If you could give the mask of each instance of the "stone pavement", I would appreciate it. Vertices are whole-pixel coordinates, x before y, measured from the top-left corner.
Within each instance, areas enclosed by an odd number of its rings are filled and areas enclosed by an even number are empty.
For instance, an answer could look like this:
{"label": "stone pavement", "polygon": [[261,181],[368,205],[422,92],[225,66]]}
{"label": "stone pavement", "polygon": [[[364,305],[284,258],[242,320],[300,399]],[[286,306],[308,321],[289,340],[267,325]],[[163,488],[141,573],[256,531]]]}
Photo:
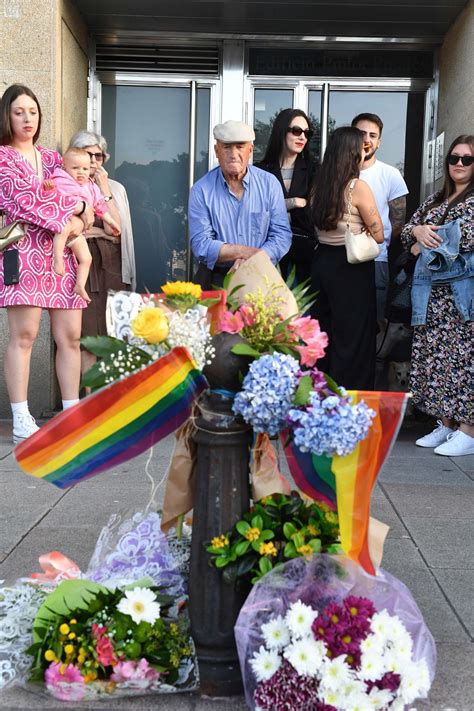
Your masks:
{"label": "stone pavement", "polygon": [[[437,643],[438,655],[437,673],[429,701],[417,704],[417,710],[448,711],[474,711],[474,456],[450,458],[434,455],[432,451],[414,447],[414,440],[429,429],[429,424],[405,423],[373,495],[372,514],[391,526],[385,549],[383,567],[406,583],[411,590]],[[142,510],[148,501],[150,484],[145,474],[146,455],[65,491],[22,474],[11,453],[10,435],[12,423],[0,420],[0,578],[12,583],[16,578],[38,570],[38,555],[51,550],[60,550],[85,569],[99,532],[112,512]],[[247,708],[242,697],[227,699],[204,699],[197,694],[156,696],[82,704],[79,708],[41,697],[21,689],[11,689],[0,694],[0,709],[38,709],[75,708],[137,711],[141,709],[239,711]],[[154,449],[149,470],[157,481],[163,480],[173,443],[170,437]]]}

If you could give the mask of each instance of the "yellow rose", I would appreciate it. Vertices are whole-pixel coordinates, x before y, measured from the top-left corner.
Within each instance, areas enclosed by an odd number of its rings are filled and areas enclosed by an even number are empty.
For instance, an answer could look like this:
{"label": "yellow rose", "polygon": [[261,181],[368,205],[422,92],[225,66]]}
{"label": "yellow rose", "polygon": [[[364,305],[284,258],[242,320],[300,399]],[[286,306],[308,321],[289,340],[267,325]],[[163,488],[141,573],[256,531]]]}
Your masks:
{"label": "yellow rose", "polygon": [[160,343],[167,337],[169,329],[167,318],[163,310],[158,307],[152,308],[143,308],[131,322],[131,325],[134,335],[145,340],[151,344],[156,344]]}

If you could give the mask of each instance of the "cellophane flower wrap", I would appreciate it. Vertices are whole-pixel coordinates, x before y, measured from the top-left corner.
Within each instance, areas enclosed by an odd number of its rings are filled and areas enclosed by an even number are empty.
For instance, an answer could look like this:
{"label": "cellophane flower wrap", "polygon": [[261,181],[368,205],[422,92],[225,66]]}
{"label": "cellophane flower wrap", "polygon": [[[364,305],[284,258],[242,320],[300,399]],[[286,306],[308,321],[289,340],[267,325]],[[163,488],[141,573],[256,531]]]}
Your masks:
{"label": "cellophane flower wrap", "polygon": [[25,578],[14,586],[0,589],[0,688],[20,683],[61,700],[75,702],[107,698],[194,690],[198,685],[198,672],[193,641],[190,634],[184,581],[162,531],[159,514],[137,513],[130,517],[113,516],[101,532],[87,571],[74,579],[59,579],[47,582]]}
{"label": "cellophane flower wrap", "polygon": [[346,557],[322,554],[307,558],[296,558],[269,572],[254,585],[240,613],[235,628],[235,634],[248,708],[257,711],[299,709],[306,711],[402,710],[417,699],[426,697],[435,674],[436,656],[435,643],[411,594],[405,585],[387,572],[379,570],[376,576],[367,575],[361,567]]}

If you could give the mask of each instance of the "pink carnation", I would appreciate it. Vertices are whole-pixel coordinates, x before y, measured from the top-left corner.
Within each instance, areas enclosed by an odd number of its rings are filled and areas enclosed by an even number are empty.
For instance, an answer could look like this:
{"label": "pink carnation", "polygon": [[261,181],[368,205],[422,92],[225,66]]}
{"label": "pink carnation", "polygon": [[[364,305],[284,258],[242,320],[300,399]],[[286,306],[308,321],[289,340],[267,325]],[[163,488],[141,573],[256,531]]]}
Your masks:
{"label": "pink carnation", "polygon": [[307,341],[306,346],[297,346],[296,349],[300,354],[301,358],[301,365],[305,365],[309,367],[313,367],[318,359],[323,357],[325,353],[325,349],[328,344],[328,335],[324,332],[320,332],[317,336]]}
{"label": "pink carnation", "polygon": [[77,701],[82,699],[85,694],[85,682],[78,668],[72,664],[64,665],[59,662],[52,662],[45,671],[45,682],[48,689],[53,695],[57,699],[68,701]]}
{"label": "pink carnation", "polygon": [[107,627],[98,625],[97,623],[93,623],[92,626],[92,634],[95,639],[98,639],[104,635],[107,631]]}
{"label": "pink carnation", "polygon": [[217,327],[218,332],[225,332],[233,334],[239,333],[244,327],[244,322],[238,310],[235,314],[229,311],[225,311],[221,316],[218,322]]}
{"label": "pink carnation", "polygon": [[153,667],[151,667],[146,659],[142,658],[139,662],[131,661],[127,661],[119,662],[115,667],[111,679],[116,682],[120,682],[141,681],[145,680],[151,682],[156,681],[160,675]]}

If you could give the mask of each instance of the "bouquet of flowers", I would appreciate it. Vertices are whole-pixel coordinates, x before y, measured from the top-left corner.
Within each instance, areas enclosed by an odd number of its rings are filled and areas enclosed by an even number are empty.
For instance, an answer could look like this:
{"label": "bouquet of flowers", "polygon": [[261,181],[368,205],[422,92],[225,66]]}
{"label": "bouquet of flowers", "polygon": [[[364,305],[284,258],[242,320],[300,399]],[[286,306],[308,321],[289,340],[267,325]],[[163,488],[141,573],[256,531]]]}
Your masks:
{"label": "bouquet of flowers", "polygon": [[131,292],[116,292],[109,297],[108,307],[108,336],[86,337],[80,341],[86,349],[101,359],[83,376],[82,385],[95,389],[120,379],[147,365],[177,346],[185,346],[200,369],[211,362],[214,355],[214,348],[211,341],[211,326],[208,311],[209,307],[219,302],[219,298],[203,299],[201,286],[188,282],[176,282],[162,285],[162,294],[144,296]]}
{"label": "bouquet of flowers", "polygon": [[403,710],[405,705],[427,696],[434,675],[435,661],[434,642],[411,595],[405,585],[383,571],[375,578],[368,576],[356,565],[342,556],[333,557],[322,555],[309,560],[300,559],[287,562],[284,566],[271,572],[255,585],[241,611],[235,630],[248,707],[257,711],[283,711],[290,708],[308,711]]}
{"label": "bouquet of flowers", "polygon": [[293,356],[274,352],[254,361],[244,379],[241,392],[237,394],[233,406],[234,412],[241,415],[257,432],[267,432],[273,436],[288,428],[298,449],[318,455],[346,456],[367,436],[375,412],[362,401],[354,405],[345,389],[337,386],[331,378],[315,368],[303,369]]}
{"label": "bouquet of flowers", "polygon": [[282,561],[321,552],[338,553],[339,532],[337,514],[321,503],[305,501],[297,491],[293,491],[290,496],[279,494],[270,495],[255,503],[242,520],[238,521],[230,532],[215,536],[209,543],[206,549],[211,555],[212,564],[223,571],[223,577],[226,582],[233,583],[240,578],[253,584]]}
{"label": "bouquet of flowers", "polygon": [[53,577],[48,569],[46,574],[37,574],[14,586],[0,589],[0,665],[2,672],[0,687],[16,683],[36,682],[36,686],[59,699],[73,701],[148,693],[165,693],[194,690],[199,682],[193,641],[190,636],[184,583],[161,528],[161,518],[155,513],[136,513],[129,519],[114,515],[101,532],[87,572],[83,574],[76,568],[63,566],[63,573]]}
{"label": "bouquet of flowers", "polygon": [[[297,313],[285,319],[281,314],[286,303],[285,296],[281,294],[281,285],[272,285],[264,291],[260,286],[245,295],[242,303],[234,304],[231,293],[228,297],[228,309],[222,313],[217,325],[217,331],[240,335],[245,342],[234,345],[232,352],[258,359],[262,354],[278,352],[292,355],[300,360],[303,365],[313,366],[318,358],[323,356],[328,343],[327,333],[321,332],[318,321],[308,316],[301,316]],[[297,299],[299,314],[307,307],[309,302]],[[308,287],[300,286],[295,288],[304,290]]]}

